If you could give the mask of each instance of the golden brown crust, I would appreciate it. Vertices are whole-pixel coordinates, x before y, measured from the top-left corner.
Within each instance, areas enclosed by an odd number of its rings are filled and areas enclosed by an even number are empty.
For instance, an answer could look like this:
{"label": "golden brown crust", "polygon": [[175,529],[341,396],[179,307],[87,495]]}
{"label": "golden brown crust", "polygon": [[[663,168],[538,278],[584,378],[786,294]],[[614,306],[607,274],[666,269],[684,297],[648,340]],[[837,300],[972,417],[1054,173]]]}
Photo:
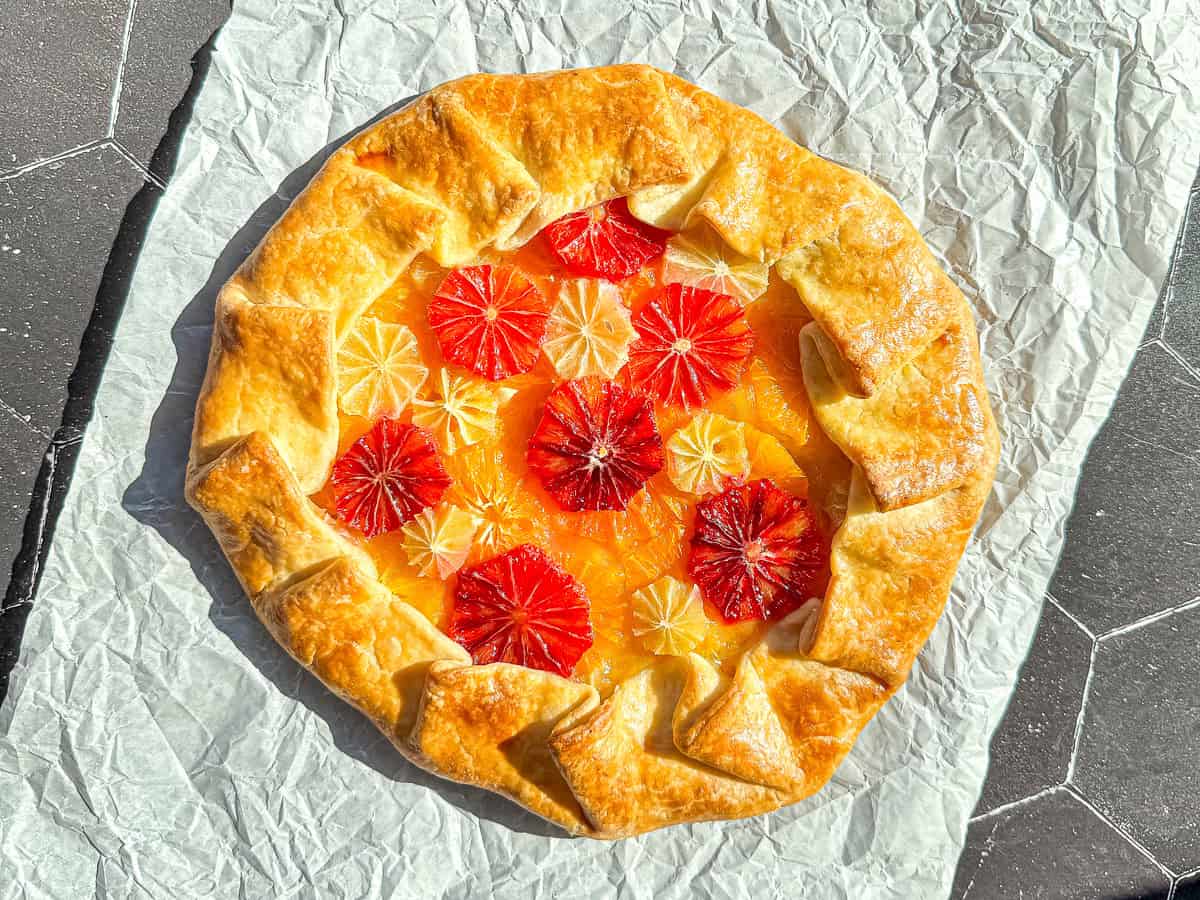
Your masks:
{"label": "golden brown crust", "polygon": [[191,473],[186,486],[187,499],[209,525],[251,599],[308,572],[320,565],[344,556],[352,558],[366,573],[376,574],[370,558],[339,533],[307,499],[268,436],[257,431],[234,443],[213,461]]}
{"label": "golden brown crust", "polygon": [[558,721],[594,707],[599,700],[593,687],[548,673],[507,664],[467,666],[436,662],[429,669],[423,701],[410,741],[419,761],[443,776],[501,793],[576,834],[591,831],[578,802],[556,767],[547,739]]}
{"label": "golden brown crust", "polygon": [[429,665],[436,660],[446,660],[459,665],[470,664],[470,656],[457,644],[433,626],[422,613],[396,597],[349,558],[338,558],[307,578],[282,590],[261,595],[254,603],[256,611],[273,636],[296,659],[342,697],[371,718],[402,750],[408,750],[406,741],[417,714]]}
{"label": "golden brown crust", "polygon": [[240,298],[238,290],[225,290],[219,297],[209,365],[197,404],[192,447],[193,465],[206,463],[238,437],[260,431],[272,435],[280,455],[305,492],[316,491],[324,482],[337,451],[338,429],[332,316],[324,310],[299,307],[256,305]]}
{"label": "golden brown crust", "polygon": [[788,798],[771,788],[750,784],[703,764],[679,751],[675,744],[673,723],[676,707],[688,677],[687,667],[709,665],[695,656],[689,660],[666,658],[620,684],[592,715],[555,730],[550,743],[559,766],[588,817],[603,837],[624,837],[672,824],[721,818],[744,817],[780,807]]}
{"label": "golden brown crust", "polygon": [[846,206],[836,230],[796,250],[777,264],[781,276],[793,286],[844,362],[847,390],[859,395],[872,395],[901,367],[949,327],[966,301],[937,264],[926,244],[893,200],[873,185],[862,199]]}
{"label": "golden brown crust", "polygon": [[862,472],[880,508],[893,509],[926,500],[962,485],[987,464],[991,421],[973,324],[964,304],[950,328],[929,343],[919,355],[889,378],[870,398],[855,397],[830,371],[825,361],[832,356],[827,337],[815,322],[801,332],[801,353],[806,390],[820,427]]}
{"label": "golden brown crust", "polygon": [[[756,116],[647,66],[620,66],[537,76],[472,76],[438,88],[339,149],[221,293],[207,380],[198,405],[186,496],[208,522],[272,635],[334,690],[368,714],[400,748],[436,773],[502,793],[574,833],[616,838],[679,822],[752,815],[805,797],[825,784],[868,720],[904,679],[943,606],[964,544],[990,487],[998,443],[982,379],[973,323],[963,300],[893,201],[873,185],[793,144]],[[737,253],[777,263],[813,316],[798,349],[822,442],[832,440],[855,464],[846,514],[833,537],[831,582],[826,594],[770,628],[725,677],[700,657],[662,660],[621,685],[602,703],[592,687],[543,672],[506,665],[476,666],[422,615],[376,582],[373,562],[305,496],[324,481],[337,439],[335,346],[359,316],[422,251],[447,264],[462,263],[488,247],[512,249],[558,215],[625,194],[635,215],[662,227],[712,226]]]}

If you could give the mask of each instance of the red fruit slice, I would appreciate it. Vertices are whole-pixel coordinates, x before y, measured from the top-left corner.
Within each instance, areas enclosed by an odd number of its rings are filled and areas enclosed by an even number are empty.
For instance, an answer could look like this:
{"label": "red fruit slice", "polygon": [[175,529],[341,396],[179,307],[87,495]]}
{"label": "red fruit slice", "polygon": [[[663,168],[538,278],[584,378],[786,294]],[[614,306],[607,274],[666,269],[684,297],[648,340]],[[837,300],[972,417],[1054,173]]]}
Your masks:
{"label": "red fruit slice", "polygon": [[625,198],[621,197],[562,217],[545,227],[543,233],[553,253],[572,274],[583,277],[598,277],[613,281],[619,281],[637,272],[648,262],[664,254],[669,233],[642,223],[630,213]]}
{"label": "red fruit slice", "polygon": [[733,485],[698,505],[688,570],[705,599],[717,608],[726,622],[777,618],[793,610],[822,591],[827,568],[828,550],[805,500],[784,492],[768,479]]}
{"label": "red fruit slice", "polygon": [[431,434],[423,428],[384,417],[334,464],[330,480],[335,491],[337,517],[369,537],[396,529],[439,500],[451,481],[440,460]]}
{"label": "red fruit slice", "polygon": [[506,662],[569,676],[581,656],[593,643],[588,600],[584,587],[536,547],[528,543],[459,573],[449,628],[449,635],[469,651],[476,664]]}
{"label": "red fruit slice", "polygon": [[712,394],[734,388],[744,371],[753,345],[753,336],[740,303],[728,295],[678,284],[668,284],[632,320],[639,337],[630,347],[628,369],[631,382],[665,404],[689,408],[701,406]]}
{"label": "red fruit slice", "polygon": [[478,265],[453,270],[444,278],[428,307],[428,320],[437,337],[444,357],[489,380],[496,381],[529,371],[536,361],[544,335],[551,304],[523,274],[509,266]]}
{"label": "red fruit slice", "polygon": [[541,420],[531,437],[526,460],[551,495],[564,510],[623,510],[647,479],[660,470],[664,463],[661,437],[658,433],[651,401],[615,383],[593,376],[560,384],[547,398]]}

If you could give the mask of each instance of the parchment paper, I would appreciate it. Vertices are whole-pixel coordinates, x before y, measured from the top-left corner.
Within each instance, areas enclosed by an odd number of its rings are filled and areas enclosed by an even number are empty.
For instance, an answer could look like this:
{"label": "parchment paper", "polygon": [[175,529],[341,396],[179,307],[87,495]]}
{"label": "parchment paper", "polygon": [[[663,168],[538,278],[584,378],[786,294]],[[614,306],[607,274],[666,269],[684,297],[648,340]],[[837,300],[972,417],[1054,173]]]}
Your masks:
{"label": "parchment paper", "polygon": [[[986,766],[986,747],[1023,659],[1060,546],[1082,456],[1111,404],[1161,286],[1200,149],[1200,16],[1194,6],[1153,4],[1137,11],[1117,0],[1025,11],[1024,4],[873,4],[868,13],[832,3],[516,2],[238,2],[219,40],[170,184],[149,230],[0,722],[0,896],[126,896],[771,897],[944,897]],[[183,503],[180,484],[194,399],[205,364],[215,289],[314,171],[325,147],[383,110],[447,79],[477,71],[530,71],[624,61],[649,61],[755,110],[816,151],[874,176],[895,193],[974,303],[1005,449],[997,484],[944,616],[906,687],[869,726],[830,786],[800,806],[749,821],[682,827],[615,844],[568,839],[502,800],[416,772],[371,727],[288,659],[258,625],[208,532]]]}

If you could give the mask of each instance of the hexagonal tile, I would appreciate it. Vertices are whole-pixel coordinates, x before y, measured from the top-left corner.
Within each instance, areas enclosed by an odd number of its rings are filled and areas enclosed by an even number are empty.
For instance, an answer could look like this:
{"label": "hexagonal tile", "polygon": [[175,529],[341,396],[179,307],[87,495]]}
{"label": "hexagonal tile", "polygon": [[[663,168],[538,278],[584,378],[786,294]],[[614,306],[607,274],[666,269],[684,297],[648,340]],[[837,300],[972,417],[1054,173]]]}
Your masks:
{"label": "hexagonal tile", "polygon": [[1073,781],[1083,795],[1154,854],[1157,859],[1173,871],[1187,871],[1200,865],[1200,749],[1197,745],[1200,724],[1200,606],[1194,606],[1128,632],[1102,640],[1098,647]]}
{"label": "hexagonal tile", "polygon": [[1062,789],[971,823],[950,896],[956,900],[1027,897],[1048,900],[1074,898],[1160,897],[1165,900],[1171,882],[1154,864],[1067,791]]}
{"label": "hexagonal tile", "polygon": [[1007,712],[992,739],[989,771],[976,812],[982,813],[1062,783],[1066,776],[1074,741],[1074,734],[1090,660],[1092,639],[1051,602],[1047,601],[1030,653],[1024,664]]}
{"label": "hexagonal tile", "polygon": [[116,302],[121,301],[145,221],[135,222],[125,214],[132,200],[144,186],[143,176],[114,149],[102,148],[49,164],[0,183],[0,284],[4,284],[4,306],[0,313],[0,353],[7,364],[0,368],[0,398],[46,434],[53,433],[60,423],[68,379],[75,366],[81,339],[101,289],[117,293]]}
{"label": "hexagonal tile", "polygon": [[1191,599],[1200,584],[1200,554],[1196,547],[1196,522],[1200,520],[1200,384],[1160,346],[1153,343],[1140,349],[1110,417],[1097,436],[1085,464],[1074,508],[1067,524],[1065,548],[1049,590],[1063,606],[1098,634]]}
{"label": "hexagonal tile", "polygon": [[0,57],[20,63],[5,66],[4,78],[0,80],[0,171],[10,170],[107,135],[113,89],[120,65],[121,51],[129,0],[28,0],[5,13],[0,31]]}
{"label": "hexagonal tile", "polygon": [[[118,107],[115,136],[133,156],[161,177],[168,177],[170,165],[162,160],[154,161],[155,151],[168,129],[172,112],[184,97],[193,79],[196,55],[229,16],[229,0],[191,0],[185,4],[138,3],[135,9]],[[172,130],[181,131],[188,117],[183,115]]]}
{"label": "hexagonal tile", "polygon": [[1163,339],[1195,368],[1200,369],[1200,178],[1191,193],[1180,246],[1168,288],[1168,301],[1165,309],[1162,333]]}

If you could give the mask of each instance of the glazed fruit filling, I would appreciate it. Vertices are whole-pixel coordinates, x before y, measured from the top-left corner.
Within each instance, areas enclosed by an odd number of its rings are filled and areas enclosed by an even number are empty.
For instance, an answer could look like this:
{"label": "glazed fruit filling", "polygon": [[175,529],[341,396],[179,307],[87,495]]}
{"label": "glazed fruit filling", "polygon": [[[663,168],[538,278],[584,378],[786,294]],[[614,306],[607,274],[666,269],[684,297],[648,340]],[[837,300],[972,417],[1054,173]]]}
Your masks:
{"label": "glazed fruit filling", "polygon": [[660,655],[699,653],[725,668],[766,625],[823,592],[828,578],[828,543],[848,481],[848,466],[810,420],[800,372],[798,331],[809,319],[796,294],[762,264],[739,257],[704,227],[673,235],[637,221],[622,198],[562,217],[514,254],[489,253],[471,265],[445,271],[421,256],[357,323],[338,351],[341,451],[327,485],[314,498],[376,559],[382,580],[484,663],[506,661],[592,682],[604,693]]}

